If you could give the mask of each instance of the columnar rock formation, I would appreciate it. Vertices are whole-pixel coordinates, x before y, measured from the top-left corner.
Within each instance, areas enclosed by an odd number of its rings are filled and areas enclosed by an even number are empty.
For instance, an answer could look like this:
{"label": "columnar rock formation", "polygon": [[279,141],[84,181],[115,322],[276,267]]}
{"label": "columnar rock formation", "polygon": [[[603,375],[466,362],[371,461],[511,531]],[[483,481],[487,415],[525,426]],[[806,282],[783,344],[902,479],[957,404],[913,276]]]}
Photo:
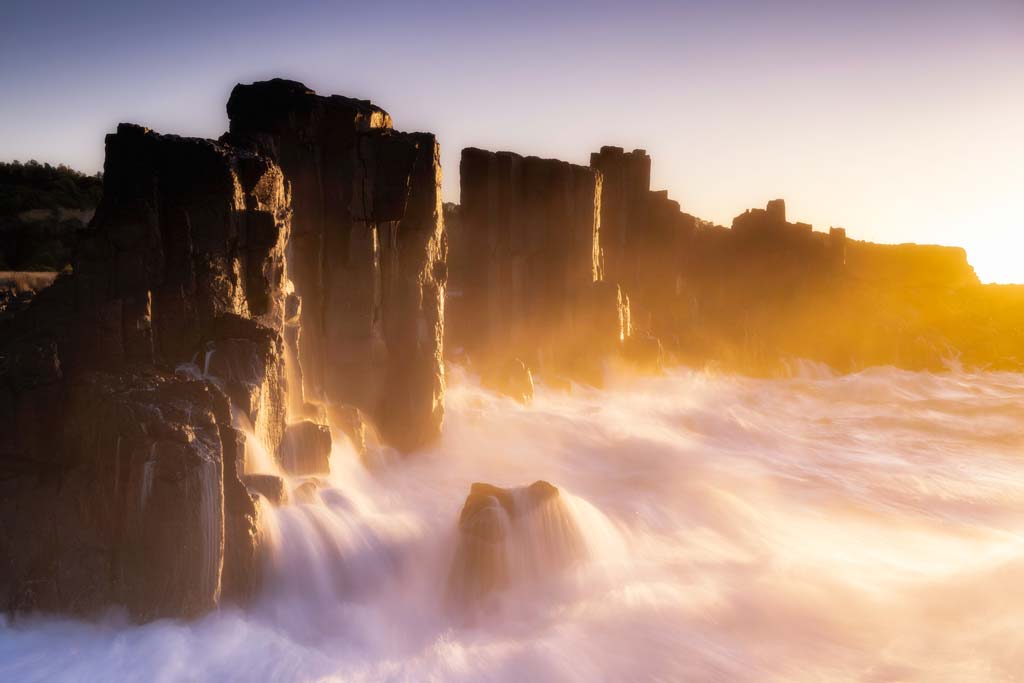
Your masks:
{"label": "columnar rock formation", "polygon": [[[259,493],[277,504],[317,498],[315,480],[290,493],[287,478],[249,467],[247,427],[285,470],[299,477],[323,473],[329,466],[332,442],[326,420],[365,450],[365,414],[387,443],[409,451],[430,442],[441,430],[444,387],[442,356],[448,275],[437,143],[431,134],[395,132],[387,113],[366,101],[318,96],[300,83],[277,80],[236,87],[227,106],[232,130],[218,142],[166,136],[126,123],[108,137],[102,200],[88,229],[75,239],[74,269],[45,288],[34,277],[12,276],[0,301],[0,603],[0,611],[48,610],[84,613],[124,604],[136,619],[199,615],[228,599],[244,599],[258,587]],[[935,369],[951,356],[969,366],[1024,369],[1021,289],[981,287],[962,250],[918,245],[884,246],[850,240],[840,227],[824,233],[788,220],[782,199],[736,217],[731,230],[700,221],[650,185],[650,157],[606,146],[585,167],[504,152],[462,151],[462,206],[444,208],[453,224],[451,338],[484,373],[486,382],[524,402],[533,394],[533,374],[597,380],[599,361],[616,352],[655,372],[666,359],[714,362],[753,372],[775,371],[787,357],[812,358],[844,371],[881,363]],[[463,511],[454,580],[469,603],[506,583],[510,541],[541,541],[539,556],[576,560],[583,543],[556,488],[540,483],[520,491],[475,485]]]}
{"label": "columnar rock formation", "polygon": [[[629,319],[616,287],[603,281],[603,266],[599,243],[601,175],[591,169],[561,161],[470,148],[463,151],[460,169],[462,201],[459,217],[462,226],[457,236],[465,242],[453,247],[463,258],[452,266],[462,291],[457,310],[474,324],[462,327],[456,343],[483,364],[504,363],[508,356],[518,356],[534,369],[572,372],[583,351],[597,350],[593,345],[620,342]],[[595,311],[608,313],[597,317]],[[605,321],[607,329],[598,328]]]}
{"label": "columnar rock formation", "polygon": [[226,387],[272,445],[284,428],[281,331],[289,205],[282,173],[272,161],[205,141],[157,135],[137,126],[122,125],[107,141],[103,199],[72,274],[63,276],[0,330],[0,461],[3,494],[0,498],[0,597],[6,610],[40,609],[87,612],[109,604],[124,604],[138,618],[198,614],[216,605],[223,595],[243,596],[255,584],[256,505],[239,480],[244,437],[232,427],[230,397],[192,370],[176,374],[174,369],[204,359],[207,348],[225,358],[245,357],[246,376],[226,378]]}
{"label": "columnar rock formation", "polygon": [[677,317],[680,306],[678,280],[680,263],[685,257],[688,242],[698,222],[694,217],[681,212],[678,203],[670,199],[665,191],[654,192],[650,190],[651,160],[644,150],[638,149],[628,153],[618,147],[605,146],[591,156],[591,167],[601,172],[604,178],[601,217],[602,227],[601,246],[605,256],[608,278],[620,283],[630,301],[632,326],[641,334],[665,334],[667,322]]}
{"label": "columnar rock formation", "polygon": [[[731,230],[712,225],[685,213],[663,192],[649,191],[650,160],[641,149],[627,154],[621,148],[607,147],[592,155],[591,165],[603,173],[602,245],[610,277],[620,281],[631,302],[632,324],[639,332],[657,335],[677,359],[702,363],[711,360],[750,372],[775,371],[788,357],[812,358],[844,370],[886,362],[912,368],[939,367],[951,355],[973,364],[1014,363],[1013,341],[999,341],[1008,351],[989,353],[970,328],[997,330],[996,339],[1021,339],[1009,327],[1001,311],[1002,292],[981,289],[962,249],[914,245],[877,245],[848,239],[842,227],[816,233],[810,224],[788,221],[784,200],[771,200],[764,209],[752,209],[736,217]],[[978,318],[971,326],[962,321]]]}
{"label": "columnar rock formation", "polygon": [[302,300],[301,330],[296,337],[305,400],[359,407],[369,415],[386,441],[408,451],[437,437],[443,415],[443,301],[446,273],[438,146],[433,134],[394,132],[389,114],[367,101],[318,95],[298,82],[276,80],[236,86],[228,104],[232,143],[260,151],[278,161],[293,191],[294,221],[289,257],[295,294]]}
{"label": "columnar rock formation", "polygon": [[[1014,345],[1021,336],[1010,329],[1003,311],[1015,290],[981,289],[962,249],[915,245],[877,245],[849,240],[843,228],[817,233],[809,223],[788,221],[785,202],[779,199],[735,217],[732,229],[715,226],[683,211],[664,191],[650,191],[650,159],[644,151],[605,147],[591,157],[591,168],[600,174],[594,189],[601,221],[593,269],[609,300],[628,301],[628,308],[599,307],[583,318],[591,321],[591,338],[612,325],[592,325],[602,311],[617,310],[627,357],[643,368],[659,368],[665,353],[683,361],[714,361],[751,372],[774,372],[795,356],[820,360],[844,370],[879,363],[935,368],[954,355],[973,363],[1016,366]],[[476,356],[489,349],[520,354],[534,366],[544,363],[544,335],[573,325],[580,307],[557,312],[563,291],[543,279],[553,273],[551,258],[567,235],[580,235],[579,221],[538,219],[532,211],[554,197],[566,197],[564,176],[549,170],[544,195],[527,181],[543,177],[536,169],[545,162],[549,169],[570,169],[564,162],[532,160],[509,154],[466,149],[462,161],[462,205],[447,209],[459,228],[453,237],[452,341]],[[531,319],[527,302],[536,300],[544,290],[555,307],[539,335],[521,323]],[[1002,352],[991,354],[962,321],[972,317],[972,309],[981,310],[978,328],[996,330]]]}
{"label": "columnar rock formation", "polygon": [[299,83],[274,81],[235,88],[229,107],[233,131],[218,142],[165,136],[125,123],[107,138],[103,199],[75,258],[73,271],[33,297],[21,297],[0,321],[0,430],[11,438],[0,441],[0,610],[38,609],[87,613],[112,604],[126,605],[136,619],[200,614],[227,599],[245,599],[259,585],[257,492],[284,504],[288,493],[281,477],[248,472],[246,426],[272,458],[300,475],[326,472],[332,443],[326,416],[361,445],[365,411],[387,442],[407,451],[436,437],[440,429],[444,383],[441,361],[446,270],[437,143],[432,135],[394,133],[386,113],[364,101],[317,96]]}
{"label": "columnar rock formation", "polygon": [[634,287],[642,267],[638,260],[637,250],[644,237],[643,233],[648,223],[648,199],[650,192],[651,160],[644,150],[637,149],[627,153],[622,148],[605,146],[597,153],[592,153],[590,166],[601,173],[603,179],[600,216],[601,226],[601,247],[604,253],[607,277],[630,290]]}

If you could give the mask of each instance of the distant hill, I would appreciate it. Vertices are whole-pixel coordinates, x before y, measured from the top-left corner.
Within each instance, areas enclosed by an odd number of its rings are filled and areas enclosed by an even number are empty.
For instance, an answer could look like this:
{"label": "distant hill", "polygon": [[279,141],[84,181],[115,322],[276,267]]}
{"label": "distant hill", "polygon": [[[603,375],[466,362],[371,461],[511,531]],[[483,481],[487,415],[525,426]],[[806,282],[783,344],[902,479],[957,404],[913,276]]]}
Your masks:
{"label": "distant hill", "polygon": [[0,270],[29,271],[57,271],[68,265],[80,230],[88,224],[99,202],[102,192],[102,175],[87,175],[62,165],[41,164],[33,160],[26,163],[0,163]]}

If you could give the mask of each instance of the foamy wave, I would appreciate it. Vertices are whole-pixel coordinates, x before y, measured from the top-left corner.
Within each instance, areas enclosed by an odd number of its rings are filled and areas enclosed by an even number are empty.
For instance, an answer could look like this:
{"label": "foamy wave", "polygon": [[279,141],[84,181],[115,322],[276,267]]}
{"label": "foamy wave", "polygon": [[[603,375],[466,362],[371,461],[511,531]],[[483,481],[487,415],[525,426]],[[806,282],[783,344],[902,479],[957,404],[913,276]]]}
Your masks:
{"label": "foamy wave", "polygon": [[[838,377],[815,366],[795,365],[791,378],[765,380],[677,370],[657,378],[610,377],[605,392],[576,386],[568,395],[541,388],[527,407],[488,393],[456,372],[449,392],[445,433],[439,447],[407,459],[371,455],[369,472],[343,443],[332,456],[332,474],[307,501],[264,510],[269,551],[265,593],[248,609],[228,608],[194,622],[166,621],[132,627],[116,614],[96,623],[42,618],[0,622],[0,679],[23,681],[143,679],[165,681],[435,680],[468,681],[720,680],[743,681],[899,680],[910,681],[1008,680],[1024,669],[1024,647],[1017,645],[1024,595],[1014,589],[1024,565],[1024,376],[1011,374],[913,373],[884,368]],[[557,519],[578,528],[586,547],[585,561],[569,563],[545,581],[509,582],[485,617],[466,621],[446,609],[445,594],[457,545],[457,518],[472,481],[516,488],[537,480],[553,482],[563,493]]]}

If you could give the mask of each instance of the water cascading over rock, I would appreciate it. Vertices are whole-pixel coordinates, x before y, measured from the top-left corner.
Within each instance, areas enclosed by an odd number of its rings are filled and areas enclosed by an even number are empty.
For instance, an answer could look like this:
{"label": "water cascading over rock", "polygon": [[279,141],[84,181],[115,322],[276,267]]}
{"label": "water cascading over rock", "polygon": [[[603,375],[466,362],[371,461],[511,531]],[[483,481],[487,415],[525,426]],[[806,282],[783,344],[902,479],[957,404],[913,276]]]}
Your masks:
{"label": "water cascading over rock", "polygon": [[560,490],[546,481],[538,481],[528,486],[516,488],[502,488],[482,483],[473,483],[458,519],[458,540],[449,575],[448,596],[453,608],[473,610],[480,607],[489,596],[512,586],[553,577],[587,557],[586,542]]}
{"label": "water cascading over rock", "polygon": [[227,105],[231,126],[228,141],[265,153],[279,163],[293,191],[293,236],[289,248],[292,280],[303,311],[296,345],[305,399],[338,407],[349,405],[366,412],[385,442],[404,450],[415,449],[438,437],[443,414],[443,301],[446,276],[446,249],[441,208],[439,150],[433,134],[394,132],[389,114],[368,101],[319,95],[300,83],[278,79],[236,86]]}

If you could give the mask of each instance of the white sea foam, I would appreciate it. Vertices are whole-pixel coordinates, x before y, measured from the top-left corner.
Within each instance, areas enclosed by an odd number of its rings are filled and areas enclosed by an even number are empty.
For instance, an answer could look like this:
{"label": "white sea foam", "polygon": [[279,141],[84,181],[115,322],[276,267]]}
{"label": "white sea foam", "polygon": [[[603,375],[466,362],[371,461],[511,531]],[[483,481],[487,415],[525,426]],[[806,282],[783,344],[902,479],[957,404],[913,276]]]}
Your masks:
{"label": "white sea foam", "polygon": [[[1010,681],[1024,669],[1024,640],[1019,636],[1024,552],[1024,376],[1009,374],[921,374],[882,368],[846,377],[800,366],[790,379],[764,381],[680,370],[659,379],[615,379],[605,391],[579,389],[569,396],[540,389],[533,405],[524,407],[481,390],[460,376],[453,378],[443,441],[436,449],[407,458],[377,457],[371,472],[341,443],[332,457],[333,472],[317,503],[267,510],[269,563],[265,594],[247,610],[230,608],[193,622],[164,621],[133,627],[112,617],[98,623],[38,617],[0,624],[0,681],[132,680],[287,681]],[[543,580],[509,587],[489,612],[468,621],[446,609],[444,598],[460,509],[472,481],[519,487],[542,478],[561,487],[588,546],[587,561]]]}

